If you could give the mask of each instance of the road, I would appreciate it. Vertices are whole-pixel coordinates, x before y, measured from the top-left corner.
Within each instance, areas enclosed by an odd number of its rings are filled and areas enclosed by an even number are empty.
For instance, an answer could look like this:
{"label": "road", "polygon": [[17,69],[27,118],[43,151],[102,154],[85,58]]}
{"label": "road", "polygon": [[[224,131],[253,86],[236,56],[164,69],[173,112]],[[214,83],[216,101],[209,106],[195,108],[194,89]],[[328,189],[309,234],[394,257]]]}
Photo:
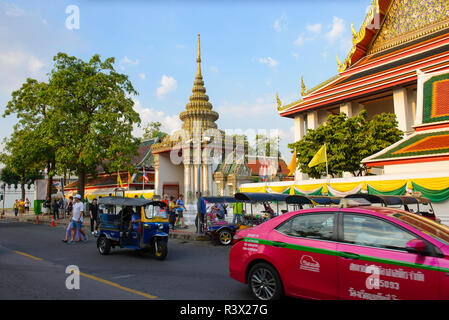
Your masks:
{"label": "road", "polygon": [[[15,222],[0,221],[0,300],[11,299],[155,299],[182,300],[231,300],[251,299],[246,286],[230,278],[228,274],[228,257],[230,248],[217,245],[207,241],[188,242],[169,238],[169,252],[166,261],[158,261],[147,254],[142,256],[130,249],[113,249],[109,255],[103,256],[98,253],[96,246],[96,238],[90,236],[88,242],[68,245],[61,241],[66,228]],[[75,275],[66,272],[66,268],[71,265],[79,267],[80,277],[79,289],[66,289],[66,279]]]}

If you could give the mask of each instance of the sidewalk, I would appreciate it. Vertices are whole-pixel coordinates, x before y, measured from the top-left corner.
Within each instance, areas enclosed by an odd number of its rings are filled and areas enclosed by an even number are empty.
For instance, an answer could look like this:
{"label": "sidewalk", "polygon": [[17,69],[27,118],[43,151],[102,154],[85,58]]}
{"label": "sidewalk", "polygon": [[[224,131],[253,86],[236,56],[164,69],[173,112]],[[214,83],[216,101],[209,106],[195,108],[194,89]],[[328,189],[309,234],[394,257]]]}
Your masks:
{"label": "sidewalk", "polygon": [[[200,235],[196,233],[196,228],[193,224],[193,226],[188,226],[188,228],[182,229],[175,229],[174,231],[170,230],[169,237],[172,238],[187,240],[203,241],[207,240],[204,235]],[[36,216],[34,213],[30,213],[20,214],[16,217],[12,211],[5,211],[5,215],[0,219],[0,221],[13,221],[31,223],[36,224]],[[51,225],[52,215],[45,215],[39,214],[39,224]],[[64,219],[60,216],[61,219],[55,219],[55,226],[67,226],[69,219]],[[84,217],[83,226],[84,230],[90,231],[90,217]]]}

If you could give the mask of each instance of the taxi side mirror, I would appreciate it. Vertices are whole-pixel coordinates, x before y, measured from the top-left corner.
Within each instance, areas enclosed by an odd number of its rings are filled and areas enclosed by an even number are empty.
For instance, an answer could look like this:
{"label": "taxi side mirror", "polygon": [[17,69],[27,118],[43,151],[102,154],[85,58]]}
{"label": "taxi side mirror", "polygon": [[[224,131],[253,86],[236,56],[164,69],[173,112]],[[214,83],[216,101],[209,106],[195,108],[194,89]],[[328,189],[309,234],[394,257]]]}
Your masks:
{"label": "taxi side mirror", "polygon": [[407,252],[411,253],[422,254],[423,254],[426,248],[426,244],[423,240],[419,239],[414,239],[407,242],[406,247]]}

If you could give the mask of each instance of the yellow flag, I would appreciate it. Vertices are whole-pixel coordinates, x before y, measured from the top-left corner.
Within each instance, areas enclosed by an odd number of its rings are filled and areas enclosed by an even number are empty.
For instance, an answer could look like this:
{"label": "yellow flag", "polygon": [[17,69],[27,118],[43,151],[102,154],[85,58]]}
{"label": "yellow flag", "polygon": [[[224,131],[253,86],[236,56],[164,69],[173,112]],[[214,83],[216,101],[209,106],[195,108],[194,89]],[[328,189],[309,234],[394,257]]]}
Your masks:
{"label": "yellow flag", "polygon": [[321,163],[327,162],[326,152],[325,149],[325,145],[323,145],[320,149],[314,156],[310,162],[309,161],[308,167],[312,167],[317,165]]}
{"label": "yellow flag", "polygon": [[132,181],[131,176],[129,170],[128,173],[128,187],[130,183],[131,184]]}
{"label": "yellow flag", "polygon": [[296,162],[296,150],[295,148],[291,162],[288,167],[289,171],[289,172],[288,176],[292,175],[296,170],[297,163]]}
{"label": "yellow flag", "polygon": [[123,184],[121,179],[120,174],[121,173],[117,172],[117,183],[121,186],[119,187],[123,187]]}

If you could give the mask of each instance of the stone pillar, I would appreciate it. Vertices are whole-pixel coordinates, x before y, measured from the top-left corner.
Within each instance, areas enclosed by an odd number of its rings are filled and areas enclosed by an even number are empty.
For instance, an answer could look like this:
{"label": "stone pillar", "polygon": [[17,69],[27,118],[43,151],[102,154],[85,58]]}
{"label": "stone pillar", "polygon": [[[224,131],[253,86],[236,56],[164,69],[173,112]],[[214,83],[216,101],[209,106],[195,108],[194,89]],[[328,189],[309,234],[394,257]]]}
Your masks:
{"label": "stone pillar", "polygon": [[188,163],[184,163],[184,197],[186,200],[186,202],[192,203],[190,202],[194,201],[195,196],[195,192],[192,188],[191,180],[192,176],[192,164]]}
{"label": "stone pillar", "polygon": [[304,137],[306,129],[305,126],[304,115],[303,114],[295,116],[294,121],[294,136],[295,142],[300,140]]}
{"label": "stone pillar", "polygon": [[410,131],[412,131],[412,124],[411,120],[412,116],[412,112],[411,107],[408,102],[408,94],[406,88],[400,88],[393,91],[394,111],[396,115],[398,122],[398,126],[400,130],[407,134]]}
{"label": "stone pillar", "polygon": [[353,105],[353,103],[351,102],[345,102],[347,103],[340,104],[340,113],[344,113],[346,114],[348,118],[352,118],[354,114]]}
{"label": "stone pillar", "polygon": [[[306,115],[302,114],[297,116],[294,119],[294,138],[295,142],[299,141],[300,140],[304,137],[306,133],[306,129],[305,116]],[[302,173],[298,168],[297,168],[295,172],[295,181],[299,181],[307,179],[307,174]]]}
{"label": "stone pillar", "polygon": [[160,175],[159,171],[160,167],[159,162],[159,154],[154,154],[154,163],[155,177],[154,186],[155,194],[163,196],[162,193],[162,184],[160,184]]}
{"label": "stone pillar", "polygon": [[307,113],[307,129],[314,130],[318,128],[318,112],[316,111],[312,111]]}

